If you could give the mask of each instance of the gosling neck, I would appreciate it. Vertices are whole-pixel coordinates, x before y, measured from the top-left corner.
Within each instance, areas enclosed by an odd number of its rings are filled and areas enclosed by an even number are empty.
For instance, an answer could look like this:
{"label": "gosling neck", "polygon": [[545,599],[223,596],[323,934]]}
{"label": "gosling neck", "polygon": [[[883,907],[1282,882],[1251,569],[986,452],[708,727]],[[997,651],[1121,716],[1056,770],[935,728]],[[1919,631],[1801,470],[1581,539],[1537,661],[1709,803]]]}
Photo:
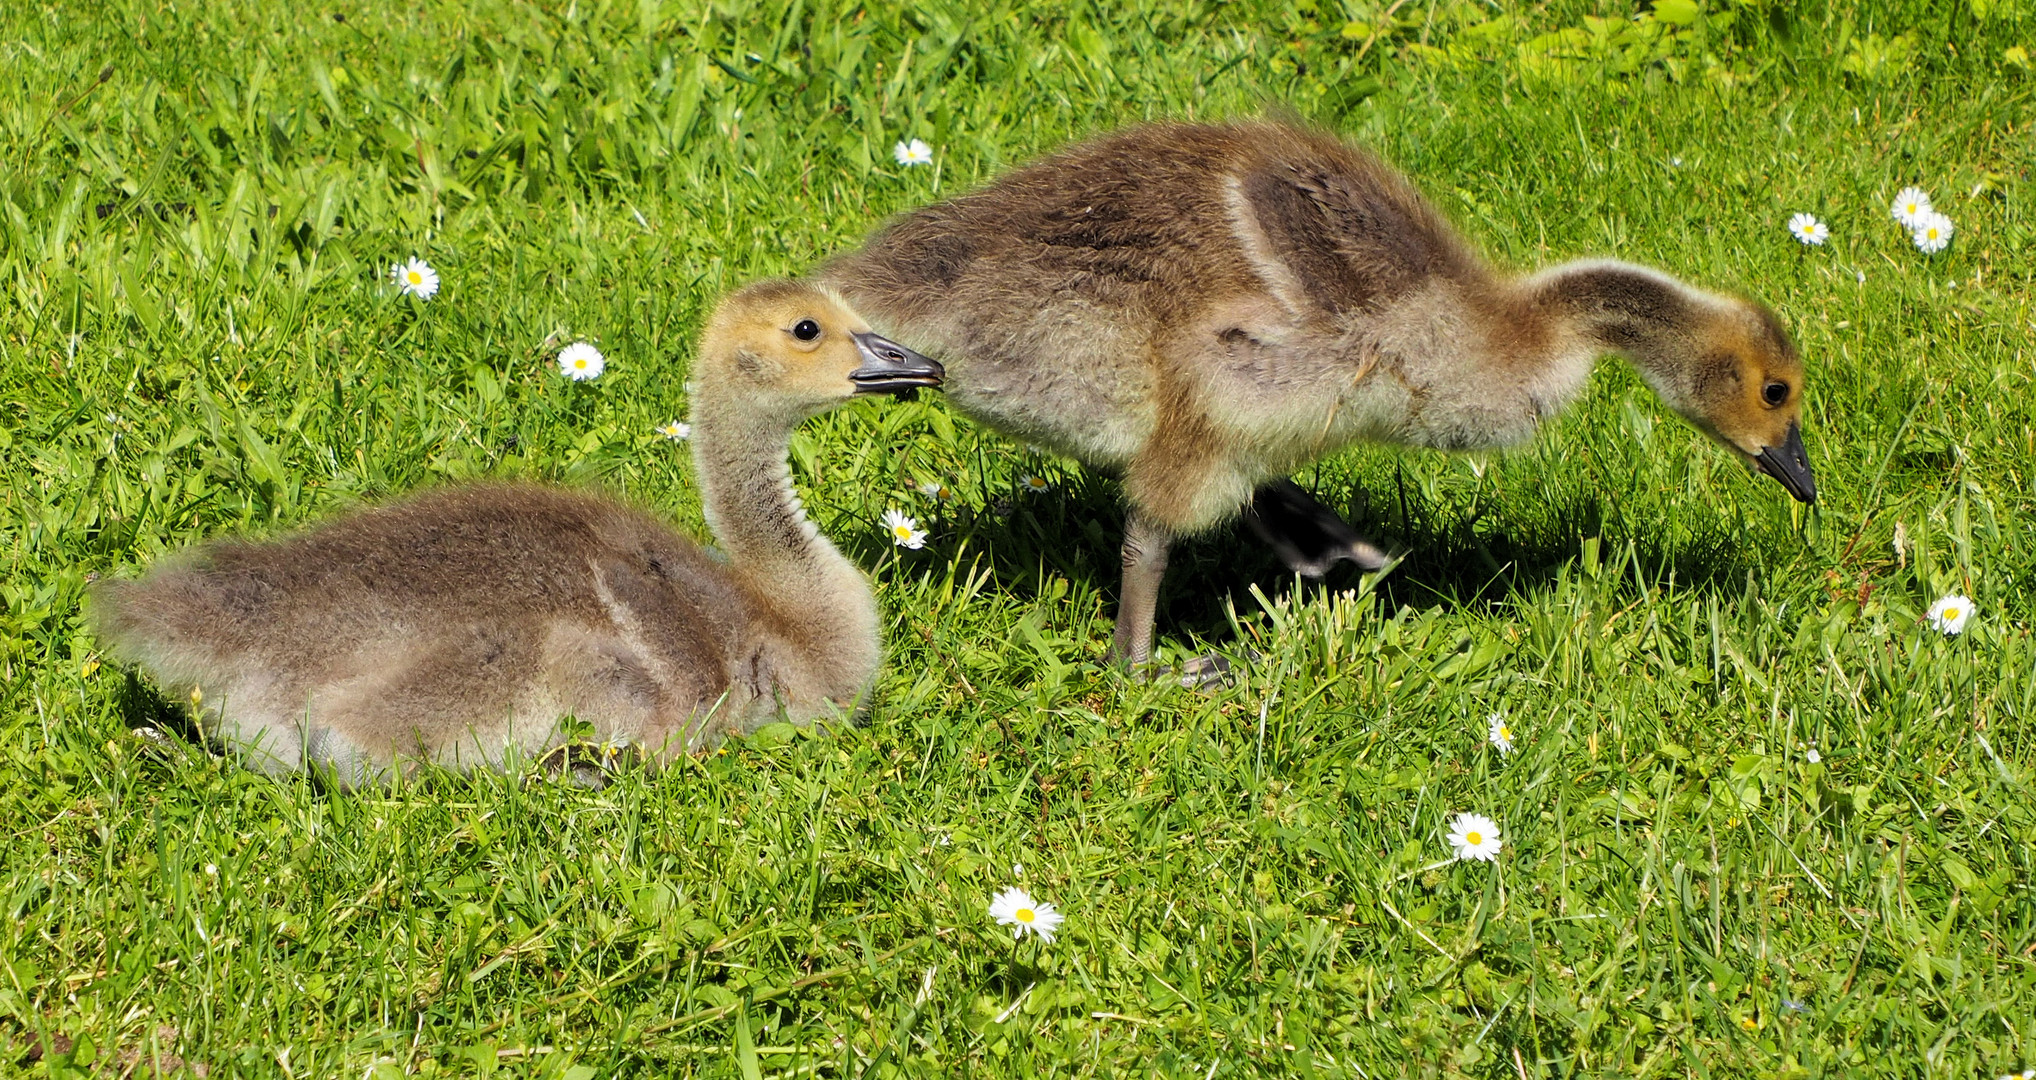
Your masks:
{"label": "gosling neck", "polygon": [[756,598],[786,616],[785,624],[807,627],[817,634],[849,633],[874,624],[877,610],[866,579],[810,522],[792,485],[787,459],[791,434],[802,417],[770,414],[746,407],[749,403],[705,392],[694,409],[692,442],[705,517],[738,576],[753,585]]}
{"label": "gosling neck", "polygon": [[1697,327],[1713,304],[1710,297],[1656,270],[1606,259],[1567,263],[1531,276],[1524,284],[1532,305],[1567,327],[1581,345],[1595,353],[1612,352],[1625,357],[1659,395],[1672,407],[1685,412],[1693,396],[1692,360],[1697,350]]}

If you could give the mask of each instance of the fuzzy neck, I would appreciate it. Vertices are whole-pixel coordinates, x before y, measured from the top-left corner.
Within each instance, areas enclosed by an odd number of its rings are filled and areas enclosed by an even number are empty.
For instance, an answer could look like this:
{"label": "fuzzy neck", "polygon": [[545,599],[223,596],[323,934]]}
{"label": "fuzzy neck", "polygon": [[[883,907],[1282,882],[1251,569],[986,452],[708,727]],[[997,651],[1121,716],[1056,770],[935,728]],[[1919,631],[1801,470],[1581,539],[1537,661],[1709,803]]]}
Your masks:
{"label": "fuzzy neck", "polygon": [[705,517],[737,575],[748,583],[755,598],[780,617],[774,620],[787,634],[825,641],[873,635],[877,609],[866,578],[809,521],[793,488],[786,456],[795,419],[747,415],[734,401],[701,400],[694,414],[692,440]]}
{"label": "fuzzy neck", "polygon": [[1705,295],[1656,270],[1614,261],[1594,260],[1564,264],[1532,276],[1524,283],[1532,305],[1568,327],[1579,342],[1594,352],[1615,352],[1626,358],[1665,401],[1681,410],[1691,398],[1691,367],[1696,335],[1693,327],[1703,317]]}

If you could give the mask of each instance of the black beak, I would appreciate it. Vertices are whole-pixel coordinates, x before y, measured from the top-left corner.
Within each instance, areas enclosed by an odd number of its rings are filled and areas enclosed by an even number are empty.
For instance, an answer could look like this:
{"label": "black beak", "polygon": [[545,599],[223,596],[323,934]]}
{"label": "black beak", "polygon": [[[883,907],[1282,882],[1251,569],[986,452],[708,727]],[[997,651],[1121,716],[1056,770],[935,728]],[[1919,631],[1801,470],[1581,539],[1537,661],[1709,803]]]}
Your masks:
{"label": "black beak", "polygon": [[1791,422],[1782,445],[1765,449],[1754,459],[1761,471],[1774,478],[1796,499],[1804,503],[1814,503],[1816,499],[1815,479],[1807,459],[1798,424]]}
{"label": "black beak", "polygon": [[850,374],[858,394],[893,393],[901,400],[912,400],[919,388],[941,386],[945,373],[941,364],[874,333],[863,332],[852,335],[864,362]]}

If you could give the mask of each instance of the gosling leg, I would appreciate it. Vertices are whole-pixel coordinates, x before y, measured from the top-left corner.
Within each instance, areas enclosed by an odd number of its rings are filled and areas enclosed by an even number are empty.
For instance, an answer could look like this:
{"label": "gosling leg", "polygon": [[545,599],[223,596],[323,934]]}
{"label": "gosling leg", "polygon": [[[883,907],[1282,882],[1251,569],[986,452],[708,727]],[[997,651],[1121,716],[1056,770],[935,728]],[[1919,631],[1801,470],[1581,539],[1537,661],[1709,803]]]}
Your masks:
{"label": "gosling leg", "polygon": [[1134,508],[1127,519],[1122,546],[1123,577],[1112,649],[1113,659],[1133,669],[1147,662],[1150,657],[1158,595],[1167,565],[1171,537],[1165,529]]}

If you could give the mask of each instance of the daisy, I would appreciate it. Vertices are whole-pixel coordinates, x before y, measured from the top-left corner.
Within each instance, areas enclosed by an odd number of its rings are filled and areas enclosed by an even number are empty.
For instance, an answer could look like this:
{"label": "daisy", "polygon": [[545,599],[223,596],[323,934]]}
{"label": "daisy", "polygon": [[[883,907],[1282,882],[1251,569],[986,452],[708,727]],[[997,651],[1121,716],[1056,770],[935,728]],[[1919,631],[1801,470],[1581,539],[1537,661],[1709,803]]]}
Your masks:
{"label": "daisy", "polygon": [[924,141],[916,138],[907,142],[901,141],[894,145],[894,158],[900,166],[910,167],[928,165],[932,163],[932,148]]}
{"label": "daisy", "polygon": [[1827,226],[1809,213],[1797,213],[1789,219],[1788,228],[1798,241],[1806,245],[1817,246],[1823,245],[1829,236],[1829,230]]}
{"label": "daisy", "polygon": [[1913,186],[1902,189],[1898,194],[1890,209],[1892,218],[1901,225],[1913,229],[1919,226],[1924,216],[1930,214],[1933,210],[1929,195],[1921,189]]}
{"label": "daisy", "polygon": [[691,433],[690,424],[675,419],[664,425],[660,425],[655,430],[669,440],[674,442],[683,441],[689,438]]}
{"label": "daisy", "polygon": [[1942,250],[1947,246],[1954,233],[1953,223],[1946,215],[1933,211],[1927,211],[1915,225],[1912,238],[1916,246],[1925,253],[1932,254]]}
{"label": "daisy", "polygon": [[439,275],[430,265],[420,258],[413,257],[406,263],[392,267],[391,276],[400,291],[414,296],[421,300],[430,300],[439,289]]}
{"label": "daisy", "polygon": [[1065,918],[1049,903],[1035,901],[1023,888],[1013,887],[996,894],[989,906],[989,913],[998,924],[1014,927],[1014,939],[1021,939],[1028,931],[1037,935],[1046,943],[1051,944],[1058,928]]}
{"label": "daisy", "polygon": [[1810,764],[1819,764],[1821,761],[1821,754],[1815,746],[1809,746],[1806,750],[1805,755],[1806,761]]}
{"label": "daisy", "polygon": [[1488,741],[1503,754],[1510,753],[1513,749],[1513,733],[1501,713],[1492,713],[1489,718]]}
{"label": "daisy", "polygon": [[1456,816],[1451,824],[1448,840],[1457,859],[1474,859],[1494,862],[1502,845],[1498,826],[1489,818],[1478,814],[1464,813]]}
{"label": "daisy", "polygon": [[1036,475],[1026,474],[1020,477],[1020,483],[1023,490],[1029,493],[1041,493],[1051,490],[1052,485],[1044,479]]}
{"label": "daisy", "polygon": [[928,534],[919,528],[915,520],[897,509],[888,509],[882,517],[883,524],[897,546],[915,550],[923,547]]}
{"label": "daisy", "polygon": [[1933,628],[1946,635],[1957,635],[1962,633],[1971,617],[1974,606],[1969,598],[1959,594],[1949,594],[1935,601],[1927,610],[1926,616]]}
{"label": "daisy", "polygon": [[588,381],[601,375],[605,368],[605,359],[598,349],[585,342],[574,342],[560,351],[557,358],[561,373],[566,377],[575,381]]}

